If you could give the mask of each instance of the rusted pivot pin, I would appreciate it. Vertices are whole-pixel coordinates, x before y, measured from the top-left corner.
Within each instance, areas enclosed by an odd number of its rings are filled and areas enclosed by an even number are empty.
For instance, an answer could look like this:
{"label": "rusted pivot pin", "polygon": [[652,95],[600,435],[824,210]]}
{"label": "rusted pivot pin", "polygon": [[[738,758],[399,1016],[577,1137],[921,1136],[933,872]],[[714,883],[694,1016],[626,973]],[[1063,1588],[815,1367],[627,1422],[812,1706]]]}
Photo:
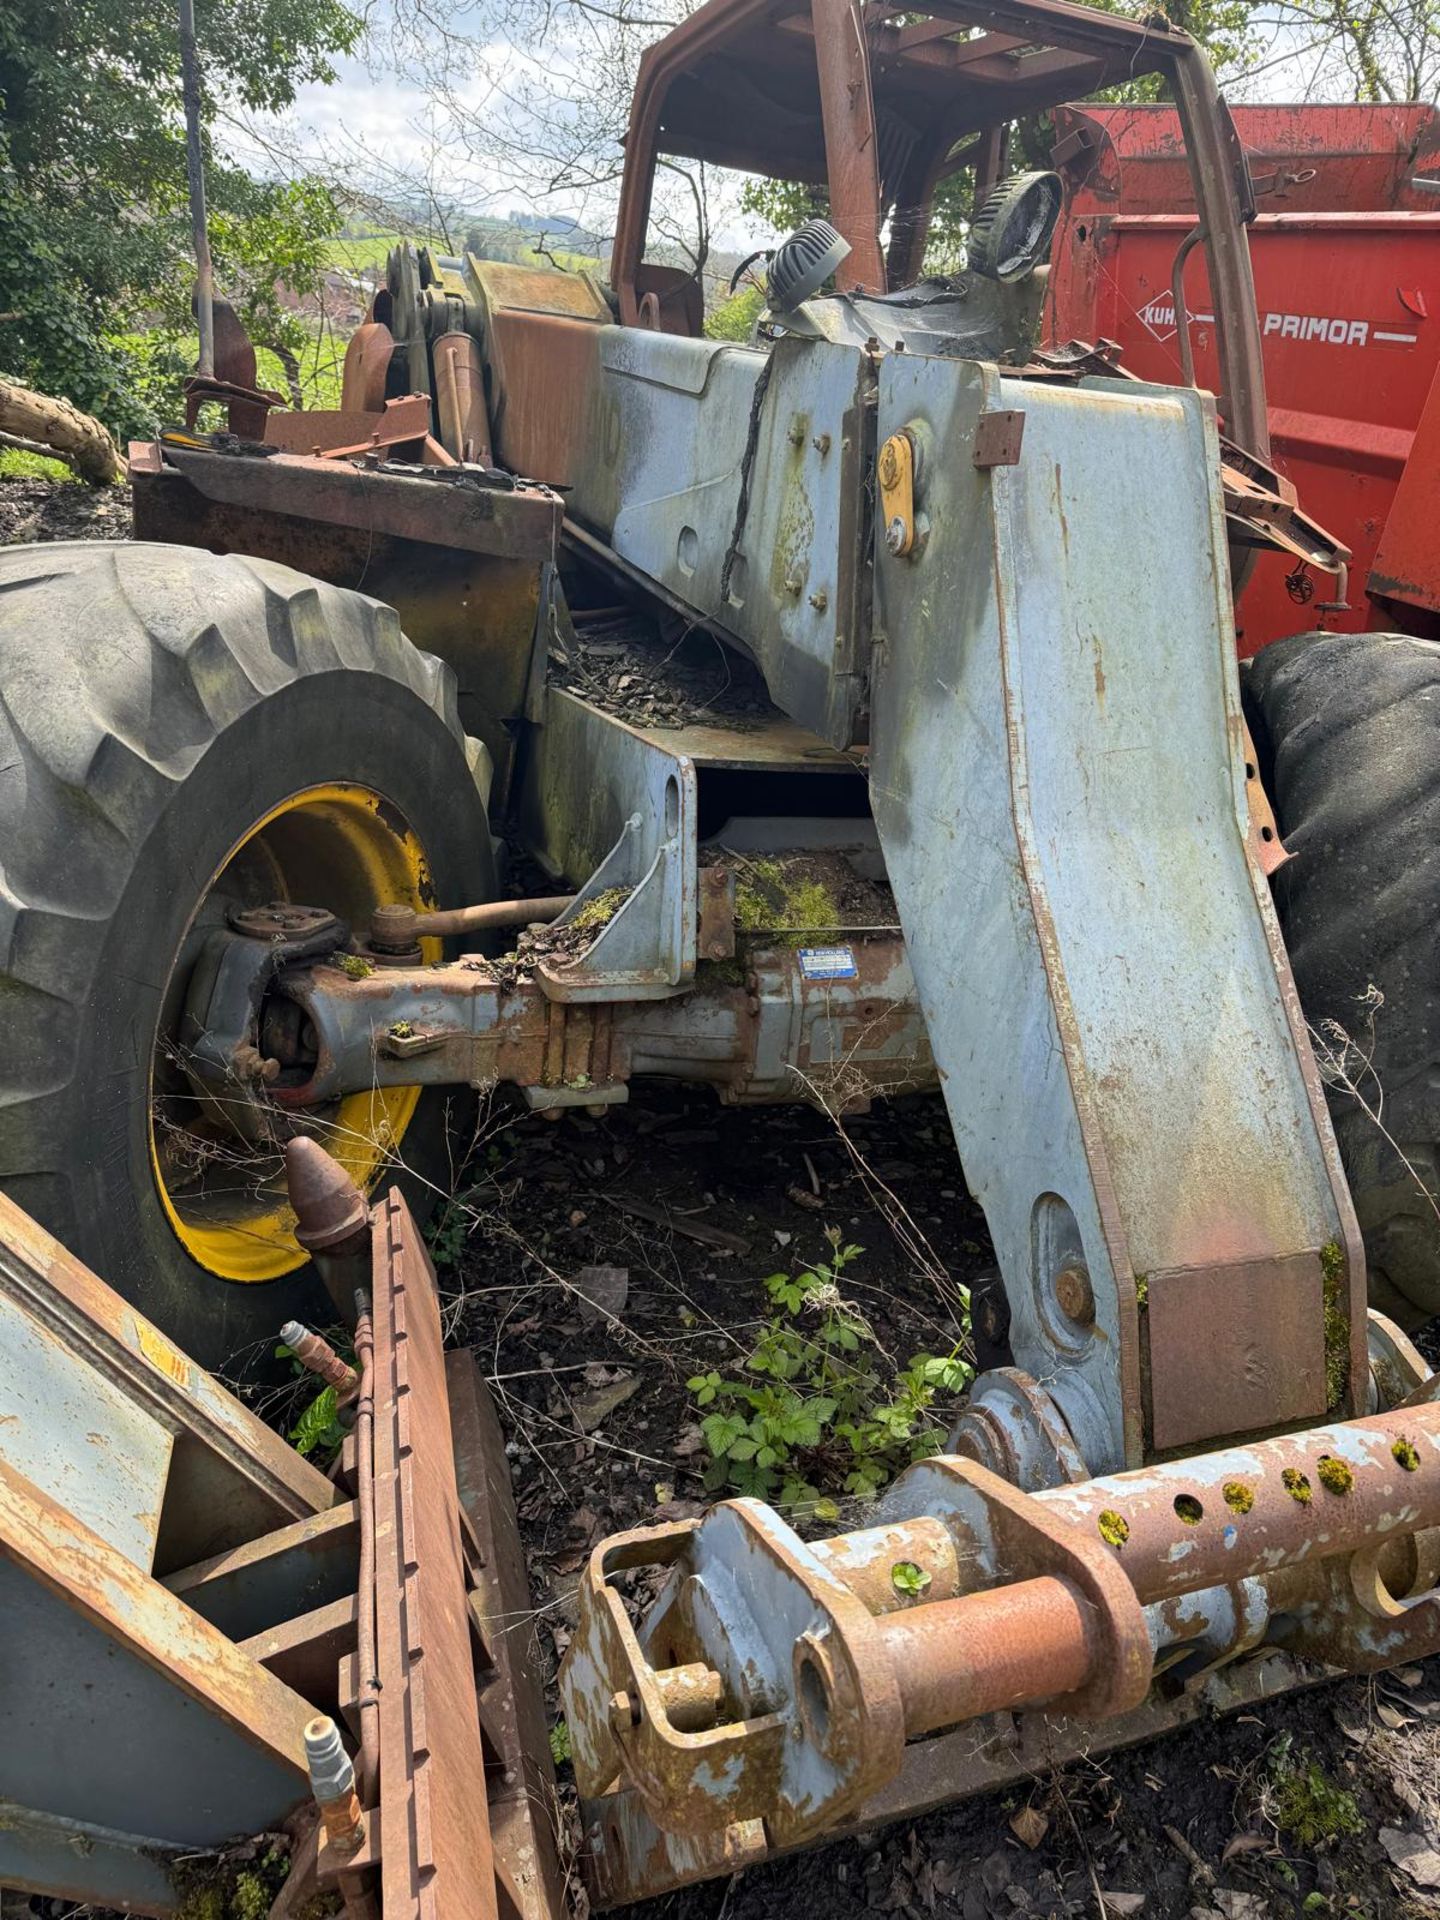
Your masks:
{"label": "rusted pivot pin", "polygon": [[[1440,1406],[1410,1408],[1021,1497],[1100,1547],[1119,1566],[1141,1606],[1333,1558],[1386,1551],[1440,1524]],[[919,1517],[905,1528],[832,1539],[817,1550],[874,1612],[878,1574],[888,1578],[900,1547],[927,1580],[922,1601],[898,1611],[888,1598],[879,1634],[903,1700],[907,1738],[1003,1708],[1055,1699],[1085,1686],[1103,1646],[1094,1629],[1093,1608],[1069,1578],[1042,1575],[979,1592],[964,1592],[953,1527]],[[915,1476],[943,1474],[944,1462],[927,1462]]]}
{"label": "rusted pivot pin", "polygon": [[[1089,1619],[1078,1592],[1062,1578],[1042,1577],[889,1616],[880,1625],[879,1641],[902,1703],[906,1738],[913,1738],[1001,1708],[1079,1688],[1089,1672],[1093,1651]],[[672,1729],[696,1733],[714,1725],[720,1714],[724,1686],[719,1673],[697,1662],[658,1671],[653,1676]],[[611,1702],[612,1725],[622,1734],[639,1722],[639,1710],[632,1694],[620,1691]],[[799,1689],[816,1711],[831,1687],[816,1650],[813,1678]]]}
{"label": "rusted pivot pin", "polygon": [[[883,1525],[809,1544],[757,1501],[724,1503],[697,1522],[622,1536],[597,1548],[582,1582],[579,1626],[562,1678],[581,1799],[633,1791],[656,1826],[678,1835],[763,1818],[774,1845],[793,1845],[833,1824],[899,1774],[906,1742],[998,1712],[1042,1707],[1052,1716],[1095,1725],[1138,1709],[1160,1667],[1202,1674],[1265,1645],[1362,1671],[1440,1649],[1440,1406],[1429,1403],[1029,1495],[971,1461],[949,1456],[916,1463],[885,1496]],[[612,1582],[645,1563],[670,1566],[672,1575],[637,1631]]]}
{"label": "rusted pivot pin", "polygon": [[996,1711],[1074,1693],[1086,1683],[1099,1650],[1087,1602],[1072,1583],[1057,1576],[1041,1576],[886,1617],[879,1638],[901,1698],[907,1740]]}

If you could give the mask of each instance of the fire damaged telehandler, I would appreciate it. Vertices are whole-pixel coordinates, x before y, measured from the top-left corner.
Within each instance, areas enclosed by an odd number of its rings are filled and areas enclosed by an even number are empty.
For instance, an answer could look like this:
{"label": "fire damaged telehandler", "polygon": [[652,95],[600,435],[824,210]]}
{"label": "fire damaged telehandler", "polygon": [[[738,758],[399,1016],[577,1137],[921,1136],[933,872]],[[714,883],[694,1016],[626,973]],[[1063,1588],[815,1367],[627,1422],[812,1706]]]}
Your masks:
{"label": "fire damaged telehandler", "polygon": [[[1341,1154],[1306,1024],[1354,1019],[1383,925],[1411,942],[1383,1013],[1413,1037],[1403,1143],[1432,1141],[1434,841],[1397,871],[1369,858],[1366,771],[1335,748],[1355,714],[1383,715],[1387,764],[1409,769],[1417,848],[1431,814],[1436,647],[1402,637],[1366,680],[1318,685],[1304,637],[1272,648],[1246,724],[1231,598],[1256,550],[1277,546],[1343,585],[1346,558],[1269,465],[1243,157],[1203,55],[1181,31],[1050,0],[935,0],[903,16],[849,0],[711,0],[646,55],[635,91],[611,280],[402,250],[349,352],[341,411],[277,412],[240,340],[191,399],[228,405],[228,433],[174,432],[132,450],[137,542],[0,555],[1,1219],[0,1573],[7,1607],[0,1880],[149,1912],[171,1908],[176,1858],[321,1802],[279,1910],[330,1888],[353,1913],[554,1914],[563,1900],[504,1458],[473,1359],[442,1355],[435,1283],[394,1169],[434,1182],[447,1098],[504,1082],[538,1110],[602,1109],[659,1074],[708,1081],[733,1103],[819,1098],[834,1106],[938,1084],[998,1260],[982,1368],[944,1454],[902,1474],[858,1531],[812,1541],[756,1500],[601,1543],[584,1573],[563,1682],[592,1898],[610,1906],[1013,1778],[1056,1754],[1147,1736],[1198,1712],[1440,1648],[1440,1415],[1411,1328],[1436,1306],[1435,1203],[1389,1159]],[[1161,76],[1182,123],[1215,314],[1222,392],[1130,381],[1103,342],[1037,347],[1058,176],[1008,173],[1007,132],[1020,117],[1146,75]],[[753,344],[704,339],[698,280],[645,252],[661,156],[710,161],[824,189],[829,211],[776,249]],[[201,1370],[288,1322],[334,1315],[355,1322],[356,1367],[329,1359],[358,1409],[336,1482],[313,1473]],[[766,696],[644,723],[569,674],[586,630],[620,618],[669,651],[702,633]],[[894,906],[856,926],[737,921],[733,849],[842,857]],[[1270,891],[1288,859],[1325,885],[1354,944],[1296,983]],[[923,276],[928,207],[940,179],[971,169],[977,209],[963,272]],[[1355,1203],[1413,1221],[1404,1270],[1368,1272]],[[502,825],[557,889],[548,901],[507,899],[493,836]],[[1275,820],[1264,775],[1315,755],[1302,814]],[[632,1615],[625,1574],[660,1567],[659,1598]]]}

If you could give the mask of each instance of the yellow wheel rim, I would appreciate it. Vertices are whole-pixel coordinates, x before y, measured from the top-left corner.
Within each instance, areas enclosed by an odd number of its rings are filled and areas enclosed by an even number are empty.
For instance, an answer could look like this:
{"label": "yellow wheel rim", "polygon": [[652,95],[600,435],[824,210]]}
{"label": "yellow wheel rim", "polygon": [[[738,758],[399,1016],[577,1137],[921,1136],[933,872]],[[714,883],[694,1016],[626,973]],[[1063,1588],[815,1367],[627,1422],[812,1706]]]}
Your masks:
{"label": "yellow wheel rim", "polygon": [[[282,899],[327,908],[355,928],[364,928],[375,905],[393,901],[424,909],[435,903],[424,849],[394,807],[367,787],[333,784],[298,791],[259,820],[225,856],[196,908],[171,977],[152,1062],[149,1105],[151,1157],[158,1193],[171,1226],[193,1260],[213,1275],[232,1282],[264,1283],[299,1268],[307,1258],[294,1239],[294,1215],[285,1196],[281,1159],[217,1137],[179,1083],[170,1034],[196,941],[232,907]],[[419,1087],[393,1087],[347,1095],[305,1125],[366,1191],[398,1163],[398,1149],[420,1099]],[[424,942],[426,960],[440,958],[440,942]]]}

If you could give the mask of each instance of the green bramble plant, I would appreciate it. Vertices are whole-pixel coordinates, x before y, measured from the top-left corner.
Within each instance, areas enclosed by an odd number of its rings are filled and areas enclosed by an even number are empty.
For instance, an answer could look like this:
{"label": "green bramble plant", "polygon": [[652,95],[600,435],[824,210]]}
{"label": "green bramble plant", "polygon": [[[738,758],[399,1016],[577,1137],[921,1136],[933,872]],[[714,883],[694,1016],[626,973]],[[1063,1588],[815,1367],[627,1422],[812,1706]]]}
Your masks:
{"label": "green bramble plant", "polygon": [[736,1379],[710,1370],[687,1381],[701,1416],[700,1426],[710,1458],[705,1473],[705,1488],[765,1498],[784,1508],[809,1507],[819,1519],[836,1518],[836,1494],[870,1498],[907,1464],[939,1451],[947,1433],[934,1412],[936,1400],[958,1397],[974,1375],[958,1345],[947,1355],[919,1354],[901,1369],[887,1359],[860,1309],[841,1292],[841,1277],[864,1249],[844,1242],[838,1229],[826,1229],[831,1256],[791,1274],[774,1273],[763,1282],[773,1311]]}

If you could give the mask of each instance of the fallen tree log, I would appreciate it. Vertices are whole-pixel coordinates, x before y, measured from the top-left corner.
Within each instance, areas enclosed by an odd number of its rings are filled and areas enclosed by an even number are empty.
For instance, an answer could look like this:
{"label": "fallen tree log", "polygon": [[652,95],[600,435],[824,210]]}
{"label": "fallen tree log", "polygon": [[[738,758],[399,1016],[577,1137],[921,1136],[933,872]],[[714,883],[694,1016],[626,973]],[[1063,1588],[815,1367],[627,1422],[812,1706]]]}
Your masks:
{"label": "fallen tree log", "polygon": [[67,401],[42,394],[0,377],[0,440],[25,443],[25,448],[64,461],[92,485],[115,484],[122,478],[121,460],[116,444],[103,424]]}

